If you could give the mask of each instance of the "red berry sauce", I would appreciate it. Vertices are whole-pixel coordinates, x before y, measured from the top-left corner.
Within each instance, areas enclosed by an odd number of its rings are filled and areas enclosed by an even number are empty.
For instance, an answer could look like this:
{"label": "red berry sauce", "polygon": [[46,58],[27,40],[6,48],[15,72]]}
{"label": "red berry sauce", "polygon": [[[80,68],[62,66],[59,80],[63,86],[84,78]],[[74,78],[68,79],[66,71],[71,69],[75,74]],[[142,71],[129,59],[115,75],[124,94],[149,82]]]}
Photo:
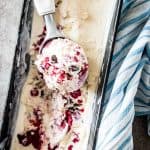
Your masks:
{"label": "red berry sauce", "polygon": [[24,145],[22,146],[27,146],[31,144],[32,144],[35,149],[40,150],[41,148],[41,146],[43,142],[41,138],[42,133],[40,133],[40,129],[38,128],[34,130],[30,130],[28,131],[24,134],[18,134],[17,136],[20,144]]}
{"label": "red berry sauce", "polygon": [[68,110],[67,109],[65,113],[66,117],[65,119],[68,125],[68,131],[70,131],[73,121],[72,115],[70,111]]}
{"label": "red berry sauce", "polygon": [[17,136],[19,143],[23,145],[23,146],[27,146],[31,144],[32,144],[35,149],[40,150],[43,143],[43,139],[42,138],[44,135],[44,133],[41,128],[42,118],[42,114],[40,110],[38,109],[34,109],[33,113],[35,117],[36,118],[28,121],[35,127],[37,128],[26,131],[24,134],[18,134]]}

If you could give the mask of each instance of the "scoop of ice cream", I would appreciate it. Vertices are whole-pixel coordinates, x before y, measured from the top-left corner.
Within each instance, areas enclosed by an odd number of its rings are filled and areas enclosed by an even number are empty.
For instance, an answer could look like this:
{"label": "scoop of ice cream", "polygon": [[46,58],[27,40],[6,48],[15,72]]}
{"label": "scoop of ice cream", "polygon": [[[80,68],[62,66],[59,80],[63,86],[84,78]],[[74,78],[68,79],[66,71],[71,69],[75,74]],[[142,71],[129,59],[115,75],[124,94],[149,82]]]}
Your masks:
{"label": "scoop of ice cream", "polygon": [[47,43],[43,49],[41,54],[39,54],[36,63],[38,70],[42,73],[48,88],[53,89],[58,89],[63,92],[65,91],[70,92],[74,91],[80,88],[84,83],[88,75],[88,62],[83,50],[78,44],[68,39],[63,39],[59,38],[51,41]]}

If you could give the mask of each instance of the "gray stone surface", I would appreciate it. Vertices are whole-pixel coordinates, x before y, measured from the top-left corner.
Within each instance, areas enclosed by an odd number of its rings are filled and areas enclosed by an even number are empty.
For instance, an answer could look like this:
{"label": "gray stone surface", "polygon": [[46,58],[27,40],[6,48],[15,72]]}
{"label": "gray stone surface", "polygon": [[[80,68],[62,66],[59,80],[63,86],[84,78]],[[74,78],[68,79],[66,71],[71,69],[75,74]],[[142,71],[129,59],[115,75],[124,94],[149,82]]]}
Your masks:
{"label": "gray stone surface", "polygon": [[1,127],[1,126],[3,115],[4,110],[7,98],[8,91],[9,87],[11,74],[12,70],[14,56],[18,37],[18,33],[20,22],[21,15],[22,11],[23,3],[24,0],[0,0],[0,81],[1,79],[0,84],[0,129]]}

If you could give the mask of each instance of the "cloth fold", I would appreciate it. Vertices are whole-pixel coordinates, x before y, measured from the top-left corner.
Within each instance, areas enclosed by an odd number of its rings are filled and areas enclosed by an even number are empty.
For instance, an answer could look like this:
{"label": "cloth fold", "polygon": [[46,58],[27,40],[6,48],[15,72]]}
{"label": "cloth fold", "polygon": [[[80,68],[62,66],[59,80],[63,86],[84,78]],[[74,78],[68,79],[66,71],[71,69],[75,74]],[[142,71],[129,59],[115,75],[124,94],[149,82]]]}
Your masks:
{"label": "cloth fold", "polygon": [[133,120],[135,115],[150,115],[150,0],[124,0],[118,27],[117,32],[115,44],[110,71],[105,94],[102,106],[101,122],[99,126],[98,139],[96,145],[96,150],[133,150],[132,127]]}

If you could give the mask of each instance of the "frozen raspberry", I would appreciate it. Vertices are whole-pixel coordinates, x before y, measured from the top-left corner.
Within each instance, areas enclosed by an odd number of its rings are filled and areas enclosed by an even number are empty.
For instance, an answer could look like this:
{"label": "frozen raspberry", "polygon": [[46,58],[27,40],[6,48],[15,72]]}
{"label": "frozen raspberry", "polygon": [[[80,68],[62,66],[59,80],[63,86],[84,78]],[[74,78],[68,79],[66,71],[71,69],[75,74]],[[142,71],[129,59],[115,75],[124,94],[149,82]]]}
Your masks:
{"label": "frozen raspberry", "polygon": [[79,99],[78,102],[80,104],[84,103],[83,102],[83,100]]}
{"label": "frozen raspberry", "polygon": [[66,126],[66,122],[63,120],[61,123],[60,127],[61,126],[62,129],[63,127],[63,130]]}
{"label": "frozen raspberry", "polygon": [[72,150],[73,149],[73,145],[69,145],[68,148],[68,150]]}
{"label": "frozen raspberry", "polygon": [[80,89],[76,90],[78,91],[70,92],[71,97],[75,98],[75,99],[79,97],[80,95],[81,97],[81,90]]}
{"label": "frozen raspberry", "polygon": [[80,112],[84,112],[84,108],[82,108],[78,110],[82,111]]}
{"label": "frozen raspberry", "polygon": [[50,66],[49,62],[48,64],[47,62],[44,67],[45,67],[46,70],[48,70]]}
{"label": "frozen raspberry", "polygon": [[39,94],[39,92],[37,88],[33,88],[30,92],[30,95],[33,96],[38,96]]}
{"label": "frozen raspberry", "polygon": [[79,142],[79,139],[78,138],[74,138],[73,141],[75,143]]}

